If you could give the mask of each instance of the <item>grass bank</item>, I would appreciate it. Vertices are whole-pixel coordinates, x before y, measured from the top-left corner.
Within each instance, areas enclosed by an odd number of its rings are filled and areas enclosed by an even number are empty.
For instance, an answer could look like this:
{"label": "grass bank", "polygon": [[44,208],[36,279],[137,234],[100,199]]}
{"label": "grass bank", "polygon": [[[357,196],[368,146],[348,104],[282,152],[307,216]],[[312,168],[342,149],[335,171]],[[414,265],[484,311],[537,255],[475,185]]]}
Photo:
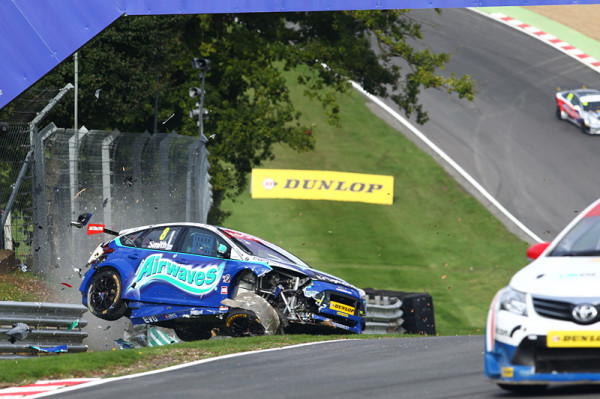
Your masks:
{"label": "grass bank", "polygon": [[507,283],[511,275],[527,263],[525,256],[527,244],[511,233],[486,209],[441,168],[432,157],[424,153],[401,134],[373,115],[366,106],[362,96],[354,92],[340,97],[342,126],[338,128],[328,125],[319,105],[304,98],[297,87],[291,84],[295,106],[302,111],[305,122],[315,126],[313,132],[318,136],[315,152],[299,154],[282,147],[277,148],[276,160],[263,164],[265,168],[324,170],[377,174],[394,176],[394,205],[380,205],[344,202],[271,199],[252,199],[248,191],[235,202],[226,202],[222,208],[232,212],[232,216],[225,221],[226,226],[248,232],[272,241],[293,252],[312,266],[344,278],[358,287],[429,293],[433,296],[438,334],[445,335],[483,333],[487,310],[495,292]]}

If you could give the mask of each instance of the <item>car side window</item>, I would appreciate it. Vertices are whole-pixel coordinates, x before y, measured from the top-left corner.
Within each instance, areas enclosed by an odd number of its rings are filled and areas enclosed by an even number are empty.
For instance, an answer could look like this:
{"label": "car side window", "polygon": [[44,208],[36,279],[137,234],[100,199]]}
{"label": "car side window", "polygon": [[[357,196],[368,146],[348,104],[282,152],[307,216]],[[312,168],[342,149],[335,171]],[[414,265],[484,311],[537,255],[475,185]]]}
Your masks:
{"label": "car side window", "polygon": [[571,101],[574,106],[580,105],[581,104],[579,98],[580,97],[574,96],[573,96]]}
{"label": "car side window", "polygon": [[150,249],[155,249],[167,251],[171,251],[175,245],[177,237],[182,229],[181,227],[171,226],[162,227],[153,229],[147,234],[144,237],[141,244],[141,248]]}
{"label": "car side window", "polygon": [[196,227],[190,227],[187,232],[182,245],[181,252],[205,256],[224,258],[230,251],[230,247],[225,240],[212,231]]}
{"label": "car side window", "polygon": [[140,230],[142,231],[135,232],[124,236],[120,238],[120,243],[125,246],[139,248],[141,244],[141,238],[146,232],[146,230]]}

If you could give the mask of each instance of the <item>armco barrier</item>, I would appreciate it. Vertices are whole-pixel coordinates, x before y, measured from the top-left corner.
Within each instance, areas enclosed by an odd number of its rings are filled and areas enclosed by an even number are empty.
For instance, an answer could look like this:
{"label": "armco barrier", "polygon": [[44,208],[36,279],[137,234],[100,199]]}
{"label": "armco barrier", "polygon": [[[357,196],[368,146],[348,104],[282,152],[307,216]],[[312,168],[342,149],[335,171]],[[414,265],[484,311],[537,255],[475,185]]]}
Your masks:
{"label": "armco barrier", "polygon": [[367,296],[367,307],[366,328],[364,333],[371,334],[403,333],[404,329],[402,327],[403,320],[402,318],[403,312],[401,308],[402,302],[398,297],[378,296]]}
{"label": "armco barrier", "polygon": [[[2,301],[0,305],[0,355],[5,356],[12,354],[32,355],[41,352],[36,347],[44,350],[63,345],[67,345],[67,352],[86,352],[88,347],[81,342],[89,335],[80,329],[88,324],[81,316],[88,310],[83,305],[52,303],[41,303]],[[16,340],[11,344],[10,337],[5,333],[18,323],[25,323],[31,331],[23,340]]]}
{"label": "armco barrier", "polygon": [[[408,334],[431,335],[436,335],[433,300],[430,294],[422,292],[420,293],[385,290],[378,290],[371,288],[364,289],[368,297],[383,297],[396,298],[401,302],[402,316],[403,320],[402,327],[403,332]],[[367,304],[367,328],[365,332],[369,334],[369,322],[370,318],[369,313],[370,308]],[[377,334],[383,332],[373,332]]]}

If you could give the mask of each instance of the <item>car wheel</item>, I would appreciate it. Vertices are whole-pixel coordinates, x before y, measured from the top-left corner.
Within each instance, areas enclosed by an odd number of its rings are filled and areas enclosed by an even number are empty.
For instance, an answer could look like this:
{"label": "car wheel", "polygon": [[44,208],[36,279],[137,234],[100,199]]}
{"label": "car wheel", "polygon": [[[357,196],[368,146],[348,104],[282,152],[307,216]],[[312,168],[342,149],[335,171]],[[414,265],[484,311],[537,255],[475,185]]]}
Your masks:
{"label": "car wheel", "polygon": [[565,119],[562,116],[562,112],[559,106],[556,107],[556,112],[555,112],[557,119],[561,120],[561,121]]}
{"label": "car wheel", "polygon": [[238,337],[262,335],[265,335],[265,329],[258,318],[255,313],[249,310],[236,308],[230,311],[227,317],[226,324],[229,334],[233,337]]}
{"label": "car wheel", "polygon": [[206,340],[212,337],[211,330],[203,327],[197,326],[188,326],[184,327],[175,328],[174,330],[178,338],[186,342],[201,340]]}
{"label": "car wheel", "polygon": [[585,125],[585,122],[582,120],[581,119],[580,125],[581,131],[585,134],[590,134],[589,127],[588,129]]}
{"label": "car wheel", "polygon": [[501,389],[512,392],[522,394],[534,394],[539,393],[545,389],[548,385],[540,385],[536,384],[530,385],[522,385],[506,384],[498,383],[498,385]]}
{"label": "car wheel", "polygon": [[94,275],[88,290],[88,307],[91,313],[100,318],[106,320],[116,320],[122,317],[125,313],[127,309],[126,302],[121,298],[122,292],[122,285],[120,277],[116,271],[111,269],[102,269]]}

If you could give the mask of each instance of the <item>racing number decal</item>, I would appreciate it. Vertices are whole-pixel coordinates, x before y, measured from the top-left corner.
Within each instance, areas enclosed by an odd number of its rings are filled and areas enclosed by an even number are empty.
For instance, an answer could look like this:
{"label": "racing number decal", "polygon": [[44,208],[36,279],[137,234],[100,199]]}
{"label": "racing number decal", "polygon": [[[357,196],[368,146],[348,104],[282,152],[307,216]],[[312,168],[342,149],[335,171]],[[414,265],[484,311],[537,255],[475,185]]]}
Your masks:
{"label": "racing number decal", "polygon": [[165,229],[161,235],[159,239],[161,240],[161,241],[165,239],[170,229],[168,226],[166,229],[165,227]]}

